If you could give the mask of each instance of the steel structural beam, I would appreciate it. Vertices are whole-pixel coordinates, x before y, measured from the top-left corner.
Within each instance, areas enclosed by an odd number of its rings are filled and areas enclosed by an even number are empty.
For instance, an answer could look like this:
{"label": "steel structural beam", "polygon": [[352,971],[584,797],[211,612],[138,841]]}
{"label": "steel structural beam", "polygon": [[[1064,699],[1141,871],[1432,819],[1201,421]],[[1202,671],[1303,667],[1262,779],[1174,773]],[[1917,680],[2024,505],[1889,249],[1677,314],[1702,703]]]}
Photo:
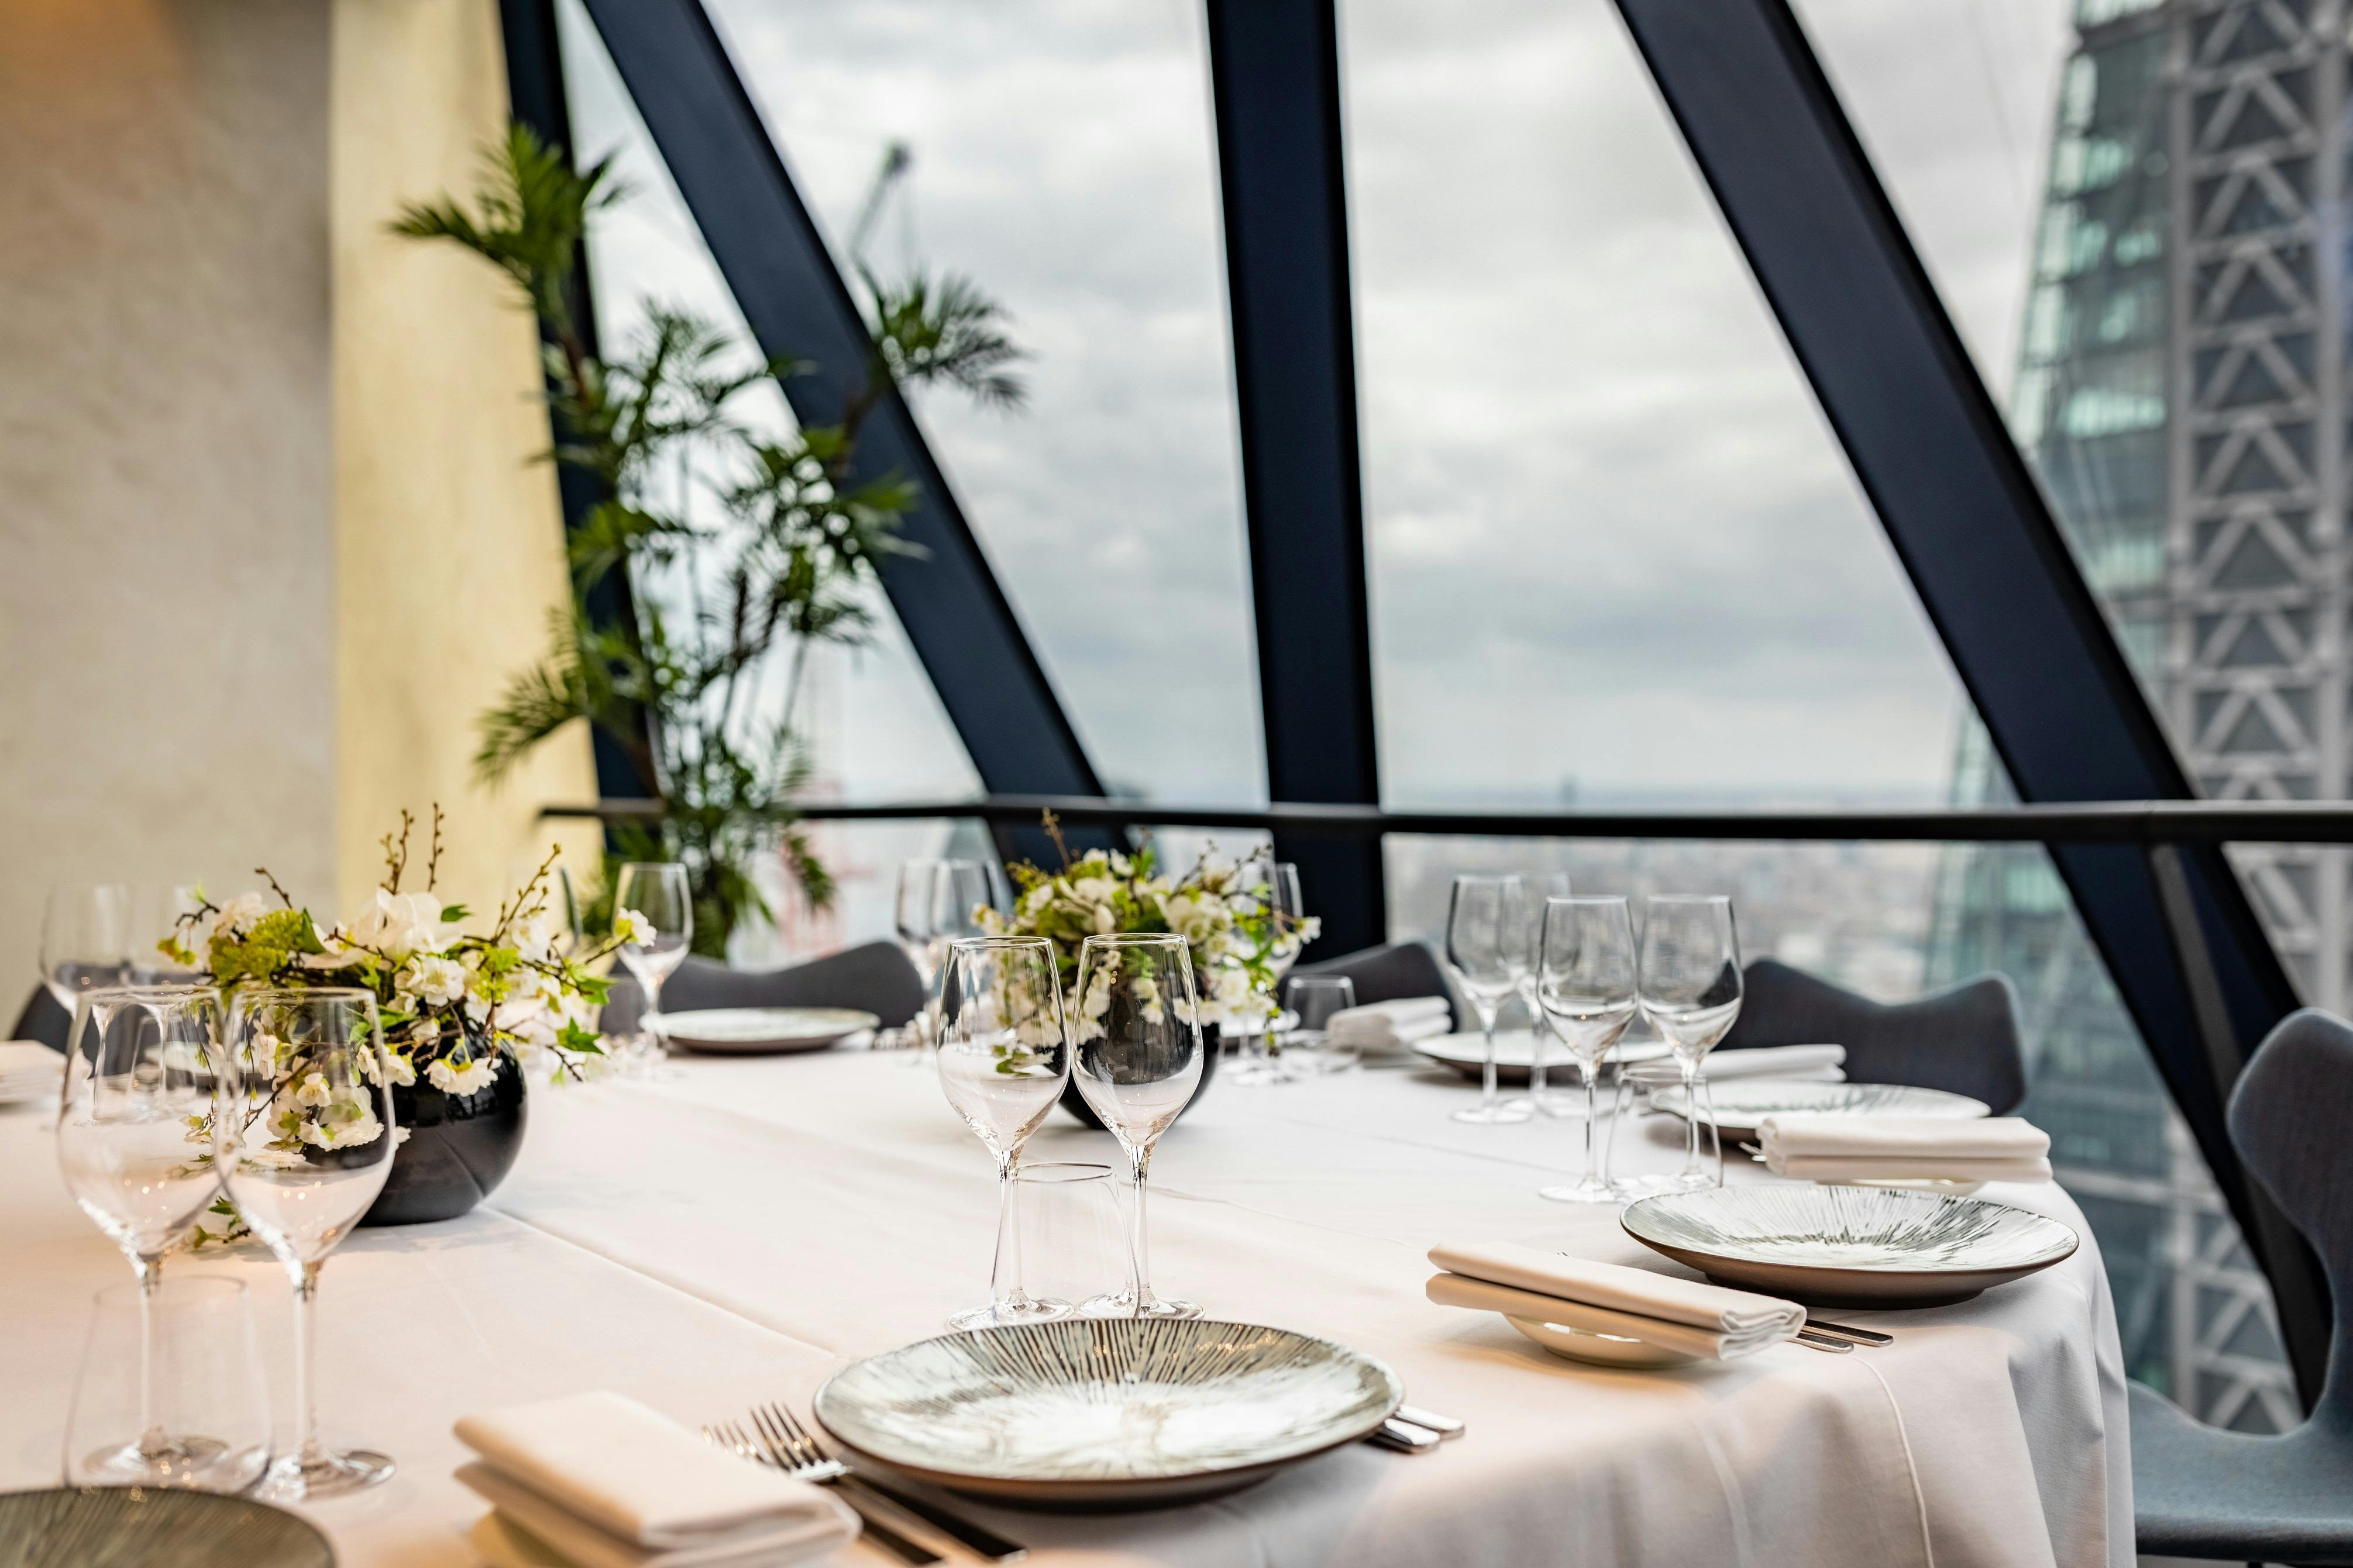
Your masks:
{"label": "steel structural beam", "polygon": [[[861,316],[741,78],[699,0],[586,0],[586,7],[732,294],[765,353],[816,361],[820,372],[783,385],[796,416],[806,425],[834,423],[864,373],[871,349]],[[989,790],[1094,795],[1101,786],[1082,745],[906,404],[893,393],[868,416],[853,468],[860,480],[895,471],[915,479],[923,492],[902,531],[924,555],[885,564],[882,584],[984,784]],[[1042,838],[1018,834],[1021,854],[1042,854]]]}
{"label": "steel structural beam", "polygon": [[[2014,444],[1786,0],[1617,0],[1620,11],[2025,803],[2189,798],[2189,781],[2073,563],[2027,464]],[[2276,1214],[2246,1178],[2228,1138],[2213,1062],[2218,1052],[2236,1063],[2298,1000],[2219,848],[2201,846],[2179,854],[2179,894],[2194,909],[2212,992],[2201,1005],[2232,1038],[2209,1042],[2149,860],[2134,847],[2077,846],[2052,849],[2084,921],[2240,1226],[2269,1275],[2298,1381],[2315,1387],[2329,1334],[2326,1289],[2304,1247],[2280,1245]]]}
{"label": "steel structural beam", "polygon": [[[1228,279],[1268,778],[1273,799],[1377,805],[1379,791],[1358,441],[1335,0],[1207,0],[1207,27],[1222,192]],[[1386,891],[1380,842],[1277,828],[1278,855],[1300,864],[1303,885],[1323,921],[1321,952],[1346,952],[1387,941]]]}

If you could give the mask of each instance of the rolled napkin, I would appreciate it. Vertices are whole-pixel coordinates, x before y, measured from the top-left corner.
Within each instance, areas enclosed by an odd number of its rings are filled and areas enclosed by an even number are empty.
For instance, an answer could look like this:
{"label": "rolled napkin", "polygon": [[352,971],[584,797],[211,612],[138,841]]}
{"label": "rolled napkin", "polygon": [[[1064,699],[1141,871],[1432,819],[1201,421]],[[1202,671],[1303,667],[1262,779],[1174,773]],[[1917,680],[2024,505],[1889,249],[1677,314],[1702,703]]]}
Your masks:
{"label": "rolled napkin", "polygon": [[1780,1112],[1764,1119],[1758,1129],[1760,1151],[1769,1171],[1778,1175],[1831,1184],[1858,1181],[1921,1180],[2045,1182],[2052,1179],[2049,1135],[2021,1118],[1948,1119]]}
{"label": "rolled napkin", "polygon": [[[1755,1047],[1713,1052],[1704,1058],[1704,1076],[1711,1081],[1720,1082],[1741,1078],[1768,1077],[1823,1081],[1843,1081],[1844,1047],[1833,1044],[1809,1044],[1773,1047]],[[1680,1071],[1672,1058],[1634,1064],[1626,1069],[1627,1076],[1641,1088],[1667,1087],[1680,1082]]]}
{"label": "rolled napkin", "polygon": [[1326,1032],[1332,1043],[1367,1050],[1395,1049],[1451,1032],[1450,1005],[1444,996],[1430,996],[1377,1003],[1339,1010],[1327,1020]]}
{"label": "rolled napkin", "polygon": [[1432,1247],[1428,1256],[1444,1272],[1427,1282],[1426,1292],[1432,1301],[1643,1341],[1681,1353],[1723,1361],[1751,1354],[1794,1337],[1805,1321],[1804,1309],[1794,1302],[1628,1267],[1584,1259],[1519,1244],[1491,1242]]}
{"label": "rolled napkin", "polygon": [[737,1568],[793,1563],[829,1552],[856,1538],[857,1516],[825,1490],[723,1451],[641,1404],[615,1393],[599,1391],[470,1415],[457,1423],[455,1435],[481,1458],[459,1468],[456,1477],[512,1523],[580,1568]]}

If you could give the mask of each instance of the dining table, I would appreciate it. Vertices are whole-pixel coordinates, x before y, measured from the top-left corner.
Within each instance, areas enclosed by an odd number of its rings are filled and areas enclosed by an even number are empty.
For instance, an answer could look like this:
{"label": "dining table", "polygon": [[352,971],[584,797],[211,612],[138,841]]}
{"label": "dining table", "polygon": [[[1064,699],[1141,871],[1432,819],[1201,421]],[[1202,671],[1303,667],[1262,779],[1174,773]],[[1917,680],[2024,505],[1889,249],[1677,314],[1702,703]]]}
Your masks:
{"label": "dining table", "polygon": [[[1884,1346],[1831,1354],[1789,1342],[1740,1360],[1643,1371],[1566,1361],[1524,1338],[1498,1315],[1434,1305],[1424,1294],[1433,1245],[1499,1240],[1684,1274],[1625,1235],[1616,1206],[1560,1205],[1536,1195],[1582,1158],[1575,1119],[1484,1127],[1449,1120],[1476,1089],[1412,1058],[1283,1085],[1212,1083],[1161,1142],[1151,1166],[1151,1278],[1214,1317],[1321,1335],[1386,1363],[1413,1405],[1465,1421],[1465,1435],[1423,1455],[1354,1444],[1299,1463],[1241,1492],[1145,1512],[1073,1514],[952,1503],[1031,1548],[1031,1563],[1132,1568],[1787,1564],[1825,1568],[2022,1568],[2134,1561],[2126,1388],[2116,1319],[2097,1246],[2075,1204],[2055,1184],[1991,1184],[1979,1195],[2057,1217],[2083,1237],[2067,1260],[1954,1306],[1824,1314],[1893,1337]],[[474,1212],[442,1223],[356,1231],[326,1264],[320,1300],[320,1405],[326,1436],[392,1455],[397,1474],[368,1492],[301,1506],[347,1568],[477,1563],[468,1535],[486,1506],[451,1477],[468,1456],[450,1428],[468,1413],[603,1387],[700,1428],[777,1400],[806,1416],[818,1386],[854,1360],[942,1333],[948,1314],[987,1299],[998,1201],[990,1157],[947,1106],[923,1052],[837,1049],[789,1056],[673,1058],[650,1079],[531,1085],[527,1136],[512,1175]],[[0,1109],[0,1489],[54,1485],[93,1291],[130,1279],[124,1258],[73,1205],[58,1175],[47,1109]],[[247,1282],[280,1409],[290,1404],[290,1289],[258,1247],[174,1256],[165,1274],[220,1273]],[[1680,1122],[1629,1110],[1611,1123],[1618,1172],[1666,1172],[1682,1163]],[[1055,1110],[1025,1156],[1125,1165],[1112,1139]],[[864,1540],[835,1554],[841,1564],[892,1561]],[[1727,1182],[1776,1180],[1735,1150]]]}

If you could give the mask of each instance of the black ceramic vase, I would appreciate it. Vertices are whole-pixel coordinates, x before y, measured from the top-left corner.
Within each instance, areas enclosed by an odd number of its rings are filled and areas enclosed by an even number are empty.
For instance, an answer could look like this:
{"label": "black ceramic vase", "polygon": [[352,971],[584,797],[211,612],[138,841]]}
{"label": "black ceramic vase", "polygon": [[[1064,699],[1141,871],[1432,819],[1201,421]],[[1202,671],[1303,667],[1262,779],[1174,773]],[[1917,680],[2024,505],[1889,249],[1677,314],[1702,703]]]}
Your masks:
{"label": "black ceramic vase", "polygon": [[[1198,1101],[1208,1088],[1217,1069],[1222,1047],[1219,1026],[1209,1024],[1203,1030],[1203,1068],[1199,1083],[1185,1108],[1178,1112],[1177,1121]],[[1086,1100],[1074,1075],[1066,1084],[1060,1103],[1083,1124],[1099,1131],[1109,1131]]]}
{"label": "black ceramic vase", "polygon": [[469,1212],[501,1183],[519,1153],[528,1115],[523,1071],[511,1052],[502,1048],[496,1053],[496,1070],[491,1084],[470,1094],[452,1095],[432,1086],[421,1068],[415,1084],[392,1089],[396,1126],[410,1134],[398,1149],[384,1190],[360,1223],[366,1226],[396,1226],[450,1219]]}

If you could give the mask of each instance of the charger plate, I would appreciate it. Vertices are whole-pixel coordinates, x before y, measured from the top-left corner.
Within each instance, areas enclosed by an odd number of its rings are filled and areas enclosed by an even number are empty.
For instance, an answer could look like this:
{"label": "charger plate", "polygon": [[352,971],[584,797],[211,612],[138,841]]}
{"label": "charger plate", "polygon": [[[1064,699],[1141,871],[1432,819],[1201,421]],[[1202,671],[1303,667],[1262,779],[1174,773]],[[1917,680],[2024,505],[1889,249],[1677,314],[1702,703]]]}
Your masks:
{"label": "charger plate", "polygon": [[822,1049],[880,1025],[879,1016],[869,1012],[844,1008],[775,1007],[702,1009],[648,1015],[644,1026],[658,1029],[670,1043],[691,1051],[712,1054],[775,1055]]}
{"label": "charger plate", "polygon": [[332,1568],[334,1556],[324,1536],[312,1524],[286,1510],[242,1499],[197,1492],[145,1488],[50,1489],[0,1494],[0,1568],[148,1568],[169,1563],[174,1568]]}
{"label": "charger plate", "polygon": [[1639,1200],[1621,1213],[1621,1225],[1636,1240],[1732,1288],[1753,1289],[1809,1304],[1874,1307],[1916,1307],[1954,1303],[2064,1260],[2081,1245],[2076,1232],[2059,1221],[2027,1210],[1976,1198],[1862,1187],[1773,1183],[1664,1194]]}
{"label": "charger plate", "polygon": [[818,1392],[814,1413],[829,1434],[860,1461],[899,1475],[1008,1503],[1056,1510],[1109,1511],[1160,1507],[1241,1489],[1295,1462],[1366,1436],[1398,1408],[1403,1386],[1386,1365],[1335,1342],[1276,1328],[1221,1321],[1082,1319],[998,1327],[934,1338],[863,1360],[836,1374]]}
{"label": "charger plate", "polygon": [[[1482,1078],[1485,1056],[1484,1036],[1473,1032],[1448,1035],[1415,1043],[1410,1048],[1419,1056],[1448,1068],[1474,1083]],[[1499,1030],[1496,1038],[1498,1084],[1524,1087],[1529,1083],[1535,1039],[1533,1030]],[[1547,1037],[1544,1058],[1551,1088],[1567,1090],[1580,1082],[1577,1062],[1565,1047]],[[1608,1079],[1620,1066],[1661,1059],[1670,1055],[1670,1047],[1661,1041],[1620,1042],[1601,1073]]]}
{"label": "charger plate", "polygon": [[[1949,1092],[1906,1085],[1820,1081],[1793,1078],[1763,1077],[1707,1084],[1703,1091],[1721,1136],[1754,1139],[1758,1124],[1769,1115],[1795,1113],[1893,1116],[1968,1120],[1988,1117],[1991,1109],[1983,1101]],[[1688,1114],[1688,1105],[1681,1084],[1652,1091],[1650,1101],[1657,1109],[1681,1117]]]}

